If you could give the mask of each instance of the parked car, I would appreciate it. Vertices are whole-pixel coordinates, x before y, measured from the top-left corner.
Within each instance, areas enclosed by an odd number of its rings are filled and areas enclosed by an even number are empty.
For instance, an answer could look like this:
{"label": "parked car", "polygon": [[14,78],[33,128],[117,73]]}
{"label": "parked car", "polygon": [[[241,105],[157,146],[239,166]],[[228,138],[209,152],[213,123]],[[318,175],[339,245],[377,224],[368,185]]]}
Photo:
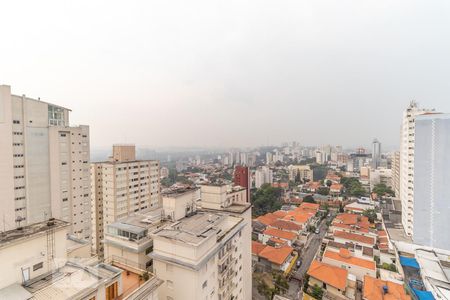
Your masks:
{"label": "parked car", "polygon": [[296,267],[299,268],[300,267],[302,262],[301,263],[301,259],[298,259],[296,262]]}
{"label": "parked car", "polygon": [[319,228],[318,227],[315,231],[315,234],[319,234],[320,232]]}

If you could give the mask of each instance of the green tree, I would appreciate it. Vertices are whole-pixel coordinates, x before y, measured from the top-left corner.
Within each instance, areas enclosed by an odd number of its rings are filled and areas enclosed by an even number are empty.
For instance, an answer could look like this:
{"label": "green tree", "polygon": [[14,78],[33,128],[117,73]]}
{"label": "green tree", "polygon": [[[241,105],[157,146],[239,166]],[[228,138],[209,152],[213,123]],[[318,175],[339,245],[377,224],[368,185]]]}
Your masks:
{"label": "green tree", "polygon": [[263,215],[269,212],[272,212],[280,209],[282,204],[281,198],[282,190],[281,188],[275,188],[268,184],[263,184],[254,194],[253,192],[252,197],[253,211],[256,217],[257,216]]}
{"label": "green tree", "polygon": [[303,202],[310,203],[316,203],[316,202],[313,196],[312,195],[308,195],[303,198]]}
{"label": "green tree", "polygon": [[329,188],[327,187],[320,187],[319,189],[318,187],[317,193],[321,195],[328,195],[329,193]]}
{"label": "green tree", "polygon": [[377,221],[377,215],[375,210],[373,209],[367,209],[365,210],[364,210],[362,214],[368,218],[370,223],[373,223],[376,219]]}
{"label": "green tree", "polygon": [[322,288],[321,288],[316,284],[312,287],[311,296],[312,296],[316,299],[321,300],[323,296],[323,292]]}
{"label": "green tree", "polygon": [[326,180],[326,183],[327,187],[330,187],[332,184],[333,183],[329,180]]}
{"label": "green tree", "polygon": [[384,183],[380,183],[380,184],[375,185],[371,192],[373,192],[380,196],[384,196],[387,195],[391,196],[395,196],[395,192],[389,187],[385,184]]}

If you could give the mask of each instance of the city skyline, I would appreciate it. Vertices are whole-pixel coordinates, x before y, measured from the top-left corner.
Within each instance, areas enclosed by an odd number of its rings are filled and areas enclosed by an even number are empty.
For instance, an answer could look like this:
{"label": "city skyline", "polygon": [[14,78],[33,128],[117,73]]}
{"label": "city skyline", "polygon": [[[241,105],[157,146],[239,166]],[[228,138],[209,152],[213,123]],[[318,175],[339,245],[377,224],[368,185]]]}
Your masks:
{"label": "city skyline", "polygon": [[[411,100],[417,100],[422,107],[434,107],[440,111],[450,111],[450,90],[445,79],[450,77],[450,62],[445,58],[449,50],[450,21],[445,17],[450,5],[444,1],[437,1],[431,6],[424,2],[390,1],[363,3],[323,1],[311,3],[289,2],[258,6],[256,2],[216,5],[202,0],[186,3],[150,3],[125,6],[109,3],[90,4],[89,10],[82,1],[65,6],[48,3],[31,4],[25,9],[17,2],[7,3],[4,10],[9,12],[0,21],[1,28],[10,28],[3,35],[6,42],[0,51],[0,83],[12,86],[14,94],[23,94],[74,109],[73,120],[75,124],[90,124],[93,147],[107,147],[115,143],[126,142],[149,146],[243,147],[279,144],[284,141],[295,140],[307,145],[338,144],[351,146],[370,145],[370,140],[375,137],[383,143],[383,147],[397,146],[402,112]],[[15,22],[15,12],[30,22],[25,23]],[[336,123],[335,116],[345,117]]]}

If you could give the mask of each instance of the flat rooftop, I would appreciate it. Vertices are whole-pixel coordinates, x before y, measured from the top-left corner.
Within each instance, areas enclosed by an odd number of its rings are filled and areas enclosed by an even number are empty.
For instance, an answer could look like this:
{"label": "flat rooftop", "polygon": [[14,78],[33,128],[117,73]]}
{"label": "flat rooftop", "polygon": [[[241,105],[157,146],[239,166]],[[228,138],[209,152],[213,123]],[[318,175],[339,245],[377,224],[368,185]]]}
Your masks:
{"label": "flat rooftop", "polygon": [[242,221],[242,219],[217,213],[197,212],[197,213],[189,217],[184,218],[173,224],[155,232],[155,236],[181,241],[193,245],[199,245],[208,238],[215,235],[219,239],[236,225]]}
{"label": "flat rooftop", "polygon": [[61,220],[56,219],[49,221],[45,221],[29,225],[0,233],[0,247],[4,247],[11,243],[17,242],[23,240],[28,239],[31,237],[39,235],[44,233],[51,229],[61,229],[70,225],[70,223]]}
{"label": "flat rooftop", "polygon": [[162,218],[163,208],[157,208],[149,210],[135,213],[127,217],[120,219],[113,223],[108,225],[108,226],[124,230],[135,233],[139,233],[144,231],[152,227],[161,222]]}

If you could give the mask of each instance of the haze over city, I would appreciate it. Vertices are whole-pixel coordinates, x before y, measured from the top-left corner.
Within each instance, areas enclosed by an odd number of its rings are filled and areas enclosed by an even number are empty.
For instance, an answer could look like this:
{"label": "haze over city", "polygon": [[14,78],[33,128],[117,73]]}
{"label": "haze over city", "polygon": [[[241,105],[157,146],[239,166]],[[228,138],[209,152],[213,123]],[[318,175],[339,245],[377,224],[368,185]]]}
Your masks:
{"label": "haze over city", "polygon": [[401,113],[411,100],[440,111],[450,111],[450,59],[450,21],[448,17],[449,1],[276,1],[163,1],[141,2],[82,1],[70,2],[48,1],[33,2],[11,1],[2,4],[0,62],[0,83],[11,85],[15,94],[23,94],[73,109],[72,124],[90,124],[91,147],[108,147],[115,142],[127,142],[154,147],[175,146],[217,147],[275,145],[285,141],[297,140],[307,145],[340,144],[347,146],[368,146],[374,136],[382,141],[384,147],[398,147]]}

